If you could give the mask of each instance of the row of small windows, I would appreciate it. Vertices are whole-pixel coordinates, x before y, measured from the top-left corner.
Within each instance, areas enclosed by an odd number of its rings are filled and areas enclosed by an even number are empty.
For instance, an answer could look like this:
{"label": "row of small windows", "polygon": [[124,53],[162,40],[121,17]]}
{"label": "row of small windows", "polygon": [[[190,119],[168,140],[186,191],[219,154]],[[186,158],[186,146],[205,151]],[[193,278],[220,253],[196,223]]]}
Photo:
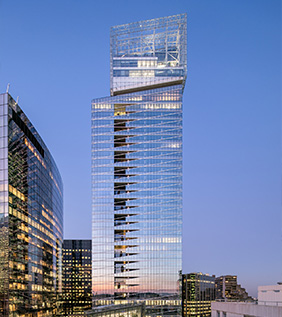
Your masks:
{"label": "row of small windows", "polygon": [[181,69],[162,69],[160,70],[113,70],[113,77],[167,77],[184,76],[184,71]]}
{"label": "row of small windows", "polygon": [[[137,104],[133,106],[135,106],[127,109],[129,111],[143,109],[155,110],[156,109],[169,109],[167,110],[174,109],[181,109],[181,107],[182,107],[180,103],[147,103],[143,104]],[[120,105],[118,104],[110,104],[105,103],[101,104],[94,104],[93,107],[94,109],[111,110],[115,107],[113,106]],[[105,116],[105,115],[102,111],[102,113],[98,115],[101,117],[97,117],[97,113],[96,112],[92,114],[92,117],[100,121],[97,121],[101,124],[103,117],[100,116]],[[112,118],[109,118],[108,115],[104,118],[108,119],[103,122],[106,124],[112,124]],[[144,113],[140,113],[140,115],[144,115],[145,117]],[[128,113],[122,113],[124,114],[122,115],[126,114]],[[149,119],[146,116],[147,120]]]}
{"label": "row of small windows", "polygon": [[[138,57],[138,61],[148,62],[151,61],[156,61],[160,62],[165,61],[174,61],[178,60],[179,54],[179,50],[177,46],[178,42],[175,37],[170,37],[172,38],[161,39],[160,37],[155,45],[155,50],[147,50],[148,46],[147,45],[153,45],[146,43],[146,53],[142,53],[142,57],[138,54],[134,51],[130,50],[128,44],[128,39],[124,42],[119,42],[118,46],[121,53],[118,53],[115,55],[114,60],[115,61],[133,62],[133,59],[126,59],[120,60],[115,58],[116,57]],[[124,54],[126,50],[127,54]],[[169,39],[172,41],[170,43]],[[142,58],[144,59],[139,59]]]}
{"label": "row of small windows", "polygon": [[77,249],[64,247],[64,251],[69,252],[75,252],[73,251],[78,252],[82,252],[80,251],[87,252],[91,250],[89,249]]}

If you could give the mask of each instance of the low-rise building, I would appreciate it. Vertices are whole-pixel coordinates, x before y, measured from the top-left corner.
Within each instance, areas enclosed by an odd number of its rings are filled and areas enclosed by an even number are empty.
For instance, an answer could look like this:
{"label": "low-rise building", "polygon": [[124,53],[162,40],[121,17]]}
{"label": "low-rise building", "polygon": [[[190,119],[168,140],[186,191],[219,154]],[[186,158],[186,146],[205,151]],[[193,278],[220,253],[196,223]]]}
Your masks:
{"label": "low-rise building", "polygon": [[226,275],[218,277],[215,280],[215,285],[216,299],[232,300],[239,301],[251,301],[253,300],[251,296],[249,296],[245,289],[241,285],[237,283],[237,276],[235,275]]}
{"label": "low-rise building", "polygon": [[269,317],[282,317],[282,306],[259,305],[255,302],[236,302],[212,302],[211,305],[212,317]]}
{"label": "low-rise building", "polygon": [[277,306],[275,305],[282,306],[282,285],[280,284],[276,284],[278,285],[259,286],[258,289],[258,304],[265,305],[272,305]]}
{"label": "low-rise building", "polygon": [[273,285],[269,286],[258,286],[258,302],[242,301],[235,301],[229,300],[212,302],[211,305],[212,317],[271,317],[282,317],[282,285]]}

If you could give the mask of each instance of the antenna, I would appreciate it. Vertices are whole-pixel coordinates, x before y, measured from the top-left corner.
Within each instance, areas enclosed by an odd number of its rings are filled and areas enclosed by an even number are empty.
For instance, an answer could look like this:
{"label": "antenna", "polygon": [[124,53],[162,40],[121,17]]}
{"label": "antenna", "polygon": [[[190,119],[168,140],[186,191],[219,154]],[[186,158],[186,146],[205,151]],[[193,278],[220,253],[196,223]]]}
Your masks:
{"label": "antenna", "polygon": [[6,93],[10,92],[9,91],[10,83],[8,83],[7,86]]}
{"label": "antenna", "polygon": [[17,95],[16,104],[18,104],[19,99],[19,95],[18,97]]}

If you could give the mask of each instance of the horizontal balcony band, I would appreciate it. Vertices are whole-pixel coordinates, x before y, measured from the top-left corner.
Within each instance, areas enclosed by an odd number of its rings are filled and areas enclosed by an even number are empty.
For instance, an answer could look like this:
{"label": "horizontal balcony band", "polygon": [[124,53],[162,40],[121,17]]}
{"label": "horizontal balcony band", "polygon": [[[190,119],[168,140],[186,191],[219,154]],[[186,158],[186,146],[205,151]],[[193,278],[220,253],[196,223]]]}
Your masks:
{"label": "horizontal balcony band", "polygon": [[114,197],[120,196],[123,195],[127,196],[128,195],[132,193],[135,193],[139,191],[137,190],[126,190],[124,191],[120,189],[115,189],[114,192]]}
{"label": "horizontal balcony band", "polygon": [[[114,208],[114,212],[121,210],[125,210],[140,207],[138,206],[124,206],[124,209],[123,207],[122,209],[123,206],[113,206],[118,208],[116,208]],[[117,207],[121,207],[119,208]]]}
{"label": "horizontal balcony band", "polygon": [[126,150],[122,149],[118,150],[120,149],[115,149],[114,152],[114,156],[120,155],[119,156],[124,154],[124,155],[132,153],[136,153],[138,151],[134,150],[128,150],[130,149]]}
{"label": "horizontal balcony band", "polygon": [[140,222],[128,222],[124,223],[120,222],[115,222],[114,225],[114,227],[121,226],[130,225],[135,224]]}
{"label": "horizontal balcony band", "polygon": [[[141,285],[139,284],[135,284],[129,283],[131,284],[122,285],[125,287],[135,287]],[[122,291],[121,289],[120,293],[124,293],[123,289]],[[116,293],[118,294],[117,291]]]}
{"label": "horizontal balcony band", "polygon": [[126,138],[136,137],[138,135],[132,134],[120,134],[116,135],[115,133],[114,137],[114,141],[117,141],[122,140]]}
{"label": "horizontal balcony band", "polygon": [[123,277],[123,274],[128,274],[129,272],[138,271],[141,269],[133,269],[123,268],[125,269],[116,268],[114,273],[116,277],[117,276],[118,278],[119,276],[118,275],[120,274],[121,276],[120,277],[122,277]]}
{"label": "horizontal balcony band", "polygon": [[135,127],[115,127],[114,130],[116,132],[127,130],[135,129]]}
{"label": "horizontal balcony band", "polygon": [[185,79],[184,78],[181,80],[172,81],[157,83],[159,84],[154,84],[145,86],[141,86],[127,89],[119,90],[113,90],[112,92],[112,96],[122,95],[125,94],[142,91],[146,90],[150,90],[160,88],[171,86],[179,85],[183,85],[185,83]]}
{"label": "horizontal balcony band", "polygon": [[121,242],[132,240],[139,239],[136,237],[128,237],[120,236],[118,237],[114,237],[114,241],[117,242],[123,241]]}
{"label": "horizontal balcony band", "polygon": [[121,181],[114,181],[114,186],[125,186],[130,185],[139,184],[138,182],[126,181],[127,182]]}
{"label": "horizontal balcony band", "polygon": [[130,122],[135,121],[135,119],[129,118],[119,118],[114,116],[114,124],[118,124],[126,122]]}
{"label": "horizontal balcony band", "polygon": [[120,250],[128,248],[136,247],[140,246],[138,245],[134,244],[136,245],[116,245],[114,246],[114,250]]}
{"label": "horizontal balcony band", "polygon": [[138,255],[140,253],[115,253],[114,256],[114,258],[131,257],[130,256]]}
{"label": "horizontal balcony band", "polygon": [[132,232],[139,231],[139,229],[115,229],[114,232],[114,234],[126,234],[128,232]]}
{"label": "horizontal balcony band", "polygon": [[[102,127],[114,126],[113,124],[103,122],[103,123],[99,125],[99,122],[104,119],[112,119],[114,121],[115,127],[123,127],[121,128],[130,127],[136,128],[145,127],[158,127],[158,126],[175,129],[181,129],[182,118],[181,114],[182,114],[181,108],[177,111],[171,111],[163,112],[162,110],[156,109],[147,111],[142,109],[138,112],[143,114],[144,112],[148,115],[146,117],[137,115],[133,115],[129,117],[120,118],[118,119],[114,116],[109,113],[103,117],[96,118],[92,118],[92,121],[96,123],[92,128],[91,132],[93,132]],[[168,122],[173,123],[177,123],[169,127],[167,125]],[[130,123],[134,121],[134,125],[125,125]],[[154,123],[150,123],[151,120]],[[176,125],[180,123],[180,126]],[[136,134],[136,131],[133,132]]]}
{"label": "horizontal balcony band", "polygon": [[114,219],[119,219],[128,217],[133,216],[139,215],[135,213],[136,214],[125,213],[127,214],[123,213],[121,214],[114,214]]}
{"label": "horizontal balcony band", "polygon": [[115,259],[114,262],[116,264],[128,264],[137,263],[140,261],[132,260],[122,260],[124,261],[119,260],[119,261]]}
{"label": "horizontal balcony band", "polygon": [[115,148],[119,147],[128,146],[136,145],[139,143],[127,142],[116,142],[115,140],[114,145]]}
{"label": "horizontal balcony band", "polygon": [[139,168],[136,166],[125,166],[127,167],[121,166],[114,166],[114,173],[118,172],[123,171],[129,170],[133,168]]}
{"label": "horizontal balcony band", "polygon": [[[157,125],[158,126],[152,125],[145,125],[147,126],[142,125],[133,127],[137,130],[134,131],[134,135],[137,137],[143,136],[141,137],[154,136],[164,136],[169,135],[182,136],[181,127],[175,126],[170,128],[166,131],[172,132],[170,131],[175,131],[175,134],[164,134],[163,128],[167,128],[167,122],[163,122],[163,126]],[[95,133],[92,133],[92,137],[105,136],[109,137],[114,136],[119,136],[121,132],[109,132],[105,133],[103,132],[95,131]],[[138,131],[138,129],[143,129],[145,128],[158,128],[158,131],[151,132],[147,131]],[[103,125],[99,126],[99,128],[103,128],[112,127],[112,123],[107,125]],[[97,144],[100,142],[94,142],[93,140],[92,144]],[[106,120],[109,117],[105,117]],[[108,138],[110,139],[112,143],[112,139]],[[181,121],[177,121],[177,123],[179,122]]]}
{"label": "horizontal balcony band", "polygon": [[128,177],[126,178],[138,176],[140,175],[136,174],[126,174],[124,175],[114,175],[115,177],[115,179],[120,178],[125,178]]}
{"label": "horizontal balcony band", "polygon": [[119,282],[125,280],[125,283],[127,279],[128,280],[132,279],[139,278],[139,276],[133,276],[135,277],[127,276],[115,276],[114,279],[115,282]]}
{"label": "horizontal balcony band", "polygon": [[132,201],[137,199],[139,198],[114,198],[114,203],[120,203],[128,201]]}
{"label": "horizontal balcony band", "polygon": [[128,162],[138,160],[134,158],[128,159],[130,158],[116,158],[115,156],[114,161],[114,163],[124,162]]}

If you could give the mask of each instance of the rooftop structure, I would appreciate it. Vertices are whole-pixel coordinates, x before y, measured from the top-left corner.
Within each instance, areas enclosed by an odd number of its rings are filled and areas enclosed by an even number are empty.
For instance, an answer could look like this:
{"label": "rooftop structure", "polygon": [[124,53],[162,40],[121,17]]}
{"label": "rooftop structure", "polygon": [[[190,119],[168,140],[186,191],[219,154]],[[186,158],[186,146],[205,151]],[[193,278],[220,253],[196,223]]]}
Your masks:
{"label": "rooftop structure", "polygon": [[244,300],[241,296],[237,301],[234,298],[224,299],[217,301],[211,303],[212,314],[211,317],[272,317],[282,317],[282,285],[278,284],[279,285],[259,286],[258,289],[258,301],[250,301],[248,298]]}
{"label": "rooftop structure", "polygon": [[245,302],[227,301],[225,302],[212,302],[211,305],[212,312],[211,317],[235,317],[233,316],[240,317],[282,317],[282,306],[266,305],[261,305],[254,302]]}
{"label": "rooftop structure", "polygon": [[116,26],[111,28],[111,65],[111,95],[121,94],[139,90],[150,89],[178,84],[184,87],[186,78],[187,66],[187,39],[186,14],[181,14],[172,16],[155,19]]}
{"label": "rooftop structure", "polygon": [[275,285],[259,286],[258,289],[258,304],[265,305],[282,306],[282,286],[281,284],[277,284]]}

